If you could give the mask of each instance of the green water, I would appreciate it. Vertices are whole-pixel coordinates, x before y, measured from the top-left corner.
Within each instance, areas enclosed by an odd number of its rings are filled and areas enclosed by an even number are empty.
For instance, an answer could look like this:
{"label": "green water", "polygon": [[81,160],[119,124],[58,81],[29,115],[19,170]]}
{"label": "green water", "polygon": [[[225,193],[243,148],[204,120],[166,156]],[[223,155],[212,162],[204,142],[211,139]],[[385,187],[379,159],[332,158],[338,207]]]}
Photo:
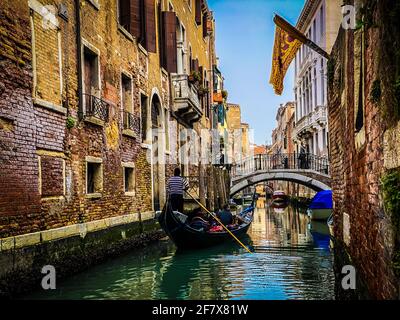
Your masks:
{"label": "green water", "polygon": [[94,267],[84,272],[57,282],[57,289],[49,291],[38,291],[24,297],[30,299],[271,299],[275,300],[290,299],[334,299],[333,257],[329,249],[329,231],[325,224],[310,223],[307,215],[290,207],[283,209],[264,208],[264,202],[259,202],[254,221],[244,242],[255,247],[255,253],[250,254],[233,242],[210,249],[190,252],[179,252],[169,240],[164,240],[144,248],[132,252]]}

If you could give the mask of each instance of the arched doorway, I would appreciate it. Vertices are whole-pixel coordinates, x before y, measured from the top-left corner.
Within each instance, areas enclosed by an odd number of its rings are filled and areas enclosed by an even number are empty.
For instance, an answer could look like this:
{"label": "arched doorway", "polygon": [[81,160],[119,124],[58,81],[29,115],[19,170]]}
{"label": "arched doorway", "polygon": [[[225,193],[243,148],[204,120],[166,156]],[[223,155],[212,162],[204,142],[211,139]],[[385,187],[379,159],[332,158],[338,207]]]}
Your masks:
{"label": "arched doorway", "polygon": [[162,149],[162,141],[160,141],[161,132],[162,128],[162,120],[161,105],[160,100],[157,94],[154,94],[151,101],[151,116],[152,138],[152,160],[153,198],[154,210],[157,211],[161,209],[161,168],[160,157],[162,154],[161,147]]}

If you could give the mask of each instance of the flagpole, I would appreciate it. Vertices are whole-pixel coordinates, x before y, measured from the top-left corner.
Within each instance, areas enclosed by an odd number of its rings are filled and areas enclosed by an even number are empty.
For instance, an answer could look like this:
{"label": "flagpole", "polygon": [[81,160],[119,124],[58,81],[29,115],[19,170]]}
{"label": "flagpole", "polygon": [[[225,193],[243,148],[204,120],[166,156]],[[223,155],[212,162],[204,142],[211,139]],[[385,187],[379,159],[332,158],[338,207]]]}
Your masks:
{"label": "flagpole", "polygon": [[290,35],[309,47],[310,48],[327,59],[330,59],[330,55],[324,50],[312,41],[309,39],[301,32],[284,19],[278,15],[276,14],[273,20],[275,24],[285,31]]}

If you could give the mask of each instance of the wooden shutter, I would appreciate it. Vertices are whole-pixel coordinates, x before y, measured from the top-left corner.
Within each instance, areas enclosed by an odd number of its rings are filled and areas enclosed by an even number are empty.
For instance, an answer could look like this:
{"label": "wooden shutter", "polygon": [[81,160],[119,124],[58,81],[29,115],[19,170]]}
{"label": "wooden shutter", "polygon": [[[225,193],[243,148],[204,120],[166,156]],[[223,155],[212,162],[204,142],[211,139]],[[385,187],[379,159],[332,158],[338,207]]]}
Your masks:
{"label": "wooden shutter", "polygon": [[119,8],[119,21],[120,25],[128,31],[130,31],[130,1],[128,0],[119,0],[119,4],[118,2]]}
{"label": "wooden shutter", "polygon": [[167,11],[162,12],[163,34],[163,42],[164,46],[163,53],[164,51],[163,67],[170,73],[177,73],[177,56],[176,21],[176,16],[175,12]]}
{"label": "wooden shutter", "polygon": [[199,72],[201,76],[201,82],[203,85],[204,76],[203,72],[203,68],[201,65],[199,68]]}
{"label": "wooden shutter", "polygon": [[201,10],[202,4],[202,0],[195,0],[195,20],[197,24],[197,25],[201,25],[202,21],[202,8]]}
{"label": "wooden shutter", "polygon": [[203,38],[207,37],[208,35],[208,27],[207,23],[208,19],[208,15],[207,14],[203,14]]}
{"label": "wooden shutter", "polygon": [[140,40],[142,34],[141,29],[142,19],[142,15],[141,13],[143,4],[143,0],[130,0],[130,33],[134,36],[139,40]]}
{"label": "wooden shutter", "polygon": [[145,23],[145,47],[147,51],[154,53],[156,52],[156,31],[155,0],[144,0],[144,4],[145,4],[144,8],[145,14],[144,13]]}

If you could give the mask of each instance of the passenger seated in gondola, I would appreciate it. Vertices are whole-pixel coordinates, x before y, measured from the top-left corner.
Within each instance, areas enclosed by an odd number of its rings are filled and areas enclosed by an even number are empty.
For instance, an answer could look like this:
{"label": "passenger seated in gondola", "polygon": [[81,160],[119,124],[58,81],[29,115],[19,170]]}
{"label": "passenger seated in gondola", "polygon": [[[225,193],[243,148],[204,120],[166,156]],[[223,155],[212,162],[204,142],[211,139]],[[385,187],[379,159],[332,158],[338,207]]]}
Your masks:
{"label": "passenger seated in gondola", "polygon": [[227,203],[225,206],[224,204],[223,210],[218,212],[217,214],[217,218],[226,226],[233,224],[233,216],[230,210],[230,207]]}
{"label": "passenger seated in gondola", "polygon": [[201,208],[196,208],[190,214],[188,219],[190,227],[197,230],[202,230],[207,231],[210,229],[211,225],[206,216],[202,211]]}

